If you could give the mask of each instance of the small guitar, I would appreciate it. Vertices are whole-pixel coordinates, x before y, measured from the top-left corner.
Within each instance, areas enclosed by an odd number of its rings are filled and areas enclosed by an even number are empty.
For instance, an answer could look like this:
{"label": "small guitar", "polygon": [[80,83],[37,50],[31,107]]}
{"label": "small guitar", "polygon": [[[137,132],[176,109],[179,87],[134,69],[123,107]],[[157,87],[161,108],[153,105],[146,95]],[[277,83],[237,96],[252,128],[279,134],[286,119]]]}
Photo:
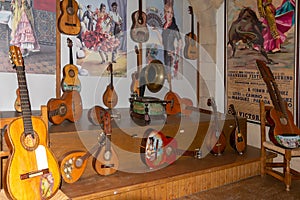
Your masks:
{"label": "small guitar", "polygon": [[190,5],[188,8],[189,9],[189,13],[191,16],[191,32],[185,35],[185,42],[184,53],[184,57],[187,59],[193,60],[197,59],[198,55],[197,39],[197,37],[195,33],[194,32],[194,18],[193,9]]}
{"label": "small guitar", "polygon": [[300,135],[300,131],[298,127],[294,123],[294,118],[291,112],[288,108],[286,103],[281,96],[279,89],[272,72],[265,62],[260,60],[256,60],[257,66],[267,87],[269,94],[273,104],[273,108],[267,113],[267,119],[270,125],[269,136],[270,140],[276,145],[281,145],[278,136],[280,135],[293,136]]}
{"label": "small guitar", "polygon": [[103,148],[102,148],[98,151],[93,159],[93,160],[92,164],[94,169],[98,174],[103,175],[110,175],[116,172],[119,166],[119,160],[115,151],[114,150],[111,145],[111,134],[112,130],[111,125],[111,120],[110,113],[106,111],[107,112],[104,112],[102,116],[100,116],[103,122],[103,130],[106,136],[105,140],[105,144]]}
{"label": "small guitar", "polygon": [[141,68],[142,67],[141,64],[142,49],[136,46],[135,47],[135,52],[137,56],[137,71],[132,74],[132,83],[130,89],[132,93],[136,93],[138,97],[139,95],[140,97],[139,84],[139,80]]}
{"label": "small guitar", "polygon": [[78,69],[73,63],[73,55],[72,50],[73,44],[71,39],[69,38],[67,38],[67,42],[69,49],[69,64],[65,65],[63,69],[63,78],[61,84],[62,90],[64,91],[68,91],[77,90],[79,93],[81,90],[81,83],[78,77]]}
{"label": "small guitar", "polygon": [[43,120],[36,116],[32,116],[26,79],[24,62],[21,53],[20,48],[16,46],[10,46],[10,56],[13,67],[17,73],[18,84],[20,92],[21,105],[22,113],[22,117],[17,118],[12,121],[7,128],[5,134],[5,140],[10,151],[10,155],[7,161],[4,179],[4,188],[7,196],[13,199],[31,200],[34,199],[49,199],[58,191],[60,184],[60,173],[58,164],[54,155],[48,146],[48,139],[47,128]]}
{"label": "small guitar", "polygon": [[48,115],[48,120],[54,124],[60,124],[65,120],[69,120],[70,122],[74,122],[78,121],[81,117],[83,109],[82,106],[82,102],[81,97],[78,91],[74,90],[75,91],[68,91],[64,92],[60,98],[52,98],[48,101],[47,105]]}
{"label": "small guitar", "polygon": [[85,170],[87,163],[88,158],[92,155],[99,149],[100,149],[104,146],[104,142],[105,138],[104,133],[101,133],[97,144],[96,144],[89,150],[87,152],[83,151],[71,151],[63,155],[63,158],[60,162],[60,170],[63,180],[67,183],[73,183],[77,181],[82,175]]}
{"label": "small guitar", "polygon": [[149,128],[145,132],[141,143],[140,152],[141,159],[144,164],[151,168],[158,168],[171,164],[176,161],[177,157],[177,155],[182,156],[190,156],[199,159],[202,157],[202,152],[198,149],[194,150],[196,151],[183,150],[176,148],[178,147],[176,139],[171,137],[167,137],[162,133],[153,129]]}
{"label": "small guitar", "polygon": [[80,32],[81,28],[80,21],[77,14],[78,10],[78,3],[74,0],[63,0],[60,2],[60,6],[61,14],[58,19],[58,28],[60,32],[69,35],[78,35]]}
{"label": "small guitar", "polygon": [[180,103],[181,98],[175,93],[172,90],[171,78],[171,74],[169,73],[167,77],[169,84],[169,90],[166,94],[164,98],[165,101],[169,102],[171,102],[167,104],[165,110],[166,108],[166,113],[169,115],[173,115],[181,112],[181,101]]}
{"label": "small guitar", "polygon": [[21,111],[22,113],[21,104],[20,93],[20,89],[18,89],[20,88],[16,89],[16,97],[17,95],[14,105],[15,110],[20,113]]}
{"label": "small guitar", "polygon": [[236,127],[234,131],[230,134],[230,143],[231,147],[235,150],[241,155],[244,153],[246,146],[245,140],[243,135],[240,129],[238,118],[233,104],[230,104],[228,113],[230,113],[234,116],[235,120]]}
{"label": "small guitar", "polygon": [[109,85],[107,87],[104,93],[102,98],[104,105],[110,109],[114,108],[117,105],[118,101],[118,96],[114,88],[113,83],[113,66],[111,62],[107,68],[108,71],[110,71],[111,80]]}
{"label": "small guitar", "polygon": [[141,43],[147,42],[149,39],[149,32],[148,28],[146,24],[147,20],[147,15],[142,10],[142,0],[139,0],[139,10],[138,10],[131,14],[132,22],[133,23],[130,30],[130,34],[131,38],[134,42]]}
{"label": "small guitar", "polygon": [[226,138],[224,133],[223,130],[220,130],[218,118],[217,113],[217,107],[214,98],[210,98],[207,102],[208,106],[212,106],[213,110],[214,123],[215,129],[212,133],[208,133],[212,135],[208,141],[207,146],[211,153],[218,156],[222,155],[225,150],[226,146]]}

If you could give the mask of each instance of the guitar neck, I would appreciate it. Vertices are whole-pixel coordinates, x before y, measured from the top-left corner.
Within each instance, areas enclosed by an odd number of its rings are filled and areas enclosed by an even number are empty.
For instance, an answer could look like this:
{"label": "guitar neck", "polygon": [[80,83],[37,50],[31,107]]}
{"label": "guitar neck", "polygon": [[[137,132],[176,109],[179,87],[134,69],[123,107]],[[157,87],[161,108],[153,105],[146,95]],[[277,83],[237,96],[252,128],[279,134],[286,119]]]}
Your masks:
{"label": "guitar neck", "polygon": [[191,14],[191,31],[193,37],[194,35],[194,16],[195,15]]}
{"label": "guitar neck", "polygon": [[186,106],[186,109],[189,110],[190,110],[202,113],[209,114],[211,115],[212,113],[212,111],[206,109],[194,107],[195,106]]}
{"label": "guitar neck", "polygon": [[282,112],[287,119],[288,117],[288,116],[285,104],[284,105],[284,100],[282,98],[276,82],[274,81],[272,81],[274,88],[275,92],[278,102],[278,107],[279,107],[278,111]]}
{"label": "guitar neck", "polygon": [[139,2],[139,16],[141,19],[142,13],[142,0],[139,0],[138,4]]}

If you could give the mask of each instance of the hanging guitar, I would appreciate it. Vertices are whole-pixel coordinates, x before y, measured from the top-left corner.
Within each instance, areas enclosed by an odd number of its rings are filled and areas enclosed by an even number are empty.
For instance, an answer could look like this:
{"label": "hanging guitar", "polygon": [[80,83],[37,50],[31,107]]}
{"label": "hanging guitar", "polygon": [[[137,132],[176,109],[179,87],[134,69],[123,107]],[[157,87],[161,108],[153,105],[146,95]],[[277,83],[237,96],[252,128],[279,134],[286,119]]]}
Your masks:
{"label": "hanging guitar", "polygon": [[234,116],[236,127],[232,133],[230,135],[230,143],[231,147],[235,150],[241,155],[244,153],[246,146],[245,138],[244,137],[242,133],[240,128],[238,119],[236,111],[233,104],[230,104],[228,113],[230,113]]}
{"label": "hanging guitar", "polygon": [[103,148],[99,149],[94,158],[92,164],[94,169],[98,174],[103,175],[110,175],[116,172],[119,166],[119,160],[116,153],[112,147],[111,142],[111,135],[112,131],[111,124],[111,120],[110,113],[106,111],[107,112],[100,113],[100,118],[102,119],[103,123],[103,130],[106,136],[105,139],[105,144]]}
{"label": "hanging guitar", "polygon": [[132,74],[132,79],[131,88],[130,86],[131,93],[136,94],[138,95],[136,96],[140,96],[139,81],[140,73],[142,65],[141,64],[141,60],[142,52],[141,45],[139,45],[140,47],[135,46],[135,52],[137,56],[137,71]]}
{"label": "hanging guitar", "polygon": [[10,155],[7,162],[4,179],[4,188],[7,196],[13,199],[31,200],[34,199],[48,199],[54,195],[58,191],[60,184],[60,173],[58,164],[54,155],[48,146],[48,139],[47,128],[43,120],[38,117],[32,115],[26,79],[24,62],[21,53],[20,48],[16,46],[11,46],[9,51],[12,64],[17,73],[18,84],[20,91],[21,106],[22,112],[22,117],[17,118],[12,121],[7,128],[5,134],[5,139],[10,151]]}
{"label": "hanging guitar", "polygon": [[61,175],[63,179],[66,183],[73,183],[77,181],[82,175],[86,168],[88,158],[92,155],[99,149],[101,149],[104,145],[105,140],[105,136],[103,132],[102,132],[99,136],[97,144],[96,144],[89,150],[87,152],[83,151],[71,151],[67,153],[62,156],[63,158],[60,162],[60,169]]}
{"label": "hanging guitar", "polygon": [[118,96],[114,88],[113,83],[113,66],[111,62],[107,68],[108,71],[110,71],[110,76],[111,80],[109,85],[107,87],[104,93],[102,98],[104,105],[110,109],[114,108],[117,105],[118,101]]}
{"label": "hanging guitar", "polygon": [[194,15],[192,6],[189,6],[188,9],[189,9],[189,13],[191,16],[191,32],[185,35],[185,42],[184,53],[184,57],[187,59],[193,60],[197,59],[198,55],[197,39],[197,37],[195,33],[194,32]]}
{"label": "hanging guitar", "polygon": [[74,122],[78,121],[81,117],[83,110],[81,97],[78,91],[74,90],[75,91],[68,91],[64,92],[60,98],[51,98],[47,103],[48,117],[49,121],[53,123],[54,124],[60,124],[65,120],[69,120],[70,122]]}
{"label": "hanging guitar", "polygon": [[61,1],[60,2],[60,7],[61,13],[58,19],[58,28],[60,32],[69,35],[78,35],[80,32],[81,28],[80,21],[77,14],[78,10],[78,5],[77,1],[73,0],[63,0]]}
{"label": "hanging guitar", "polygon": [[130,34],[131,38],[134,42],[141,43],[147,42],[149,39],[149,31],[146,23],[147,21],[147,16],[144,11],[143,13],[142,6],[142,0],[139,0],[139,9],[133,13],[131,14],[132,22],[133,23],[130,30]]}
{"label": "hanging guitar", "polygon": [[164,98],[165,102],[166,101],[171,103],[166,104],[166,113],[169,115],[173,115],[181,112],[181,103],[180,101],[181,99],[178,94],[174,93],[172,90],[171,78],[171,74],[169,73],[168,72],[167,78],[169,85],[169,90],[166,94]]}
{"label": "hanging guitar", "polygon": [[226,146],[226,138],[224,133],[223,130],[220,130],[218,118],[217,113],[217,107],[214,99],[213,97],[209,99],[208,98],[207,104],[213,108],[214,125],[215,129],[212,133],[207,133],[211,135],[211,136],[208,141],[207,146],[211,153],[218,156],[222,155],[225,150]]}
{"label": "hanging guitar", "polygon": [[177,142],[175,138],[165,136],[164,134],[160,132],[150,128],[145,131],[143,138],[141,142],[140,153],[141,159],[144,164],[151,168],[158,168],[171,164],[176,161],[178,155],[179,156],[190,156],[195,158],[200,159],[202,155],[201,151],[198,149],[194,150],[196,151],[182,150],[177,148],[178,146]]}
{"label": "hanging guitar", "polygon": [[64,91],[68,91],[77,90],[79,93],[81,90],[81,83],[78,77],[78,69],[73,63],[73,55],[72,50],[73,44],[71,39],[69,38],[67,38],[67,42],[69,49],[69,64],[65,65],[63,69],[63,78],[61,84],[62,90]]}
{"label": "hanging guitar", "polygon": [[295,136],[300,135],[300,131],[298,127],[294,124],[294,120],[293,116],[291,112],[288,108],[286,103],[281,96],[280,91],[273,75],[270,69],[263,60],[256,60],[257,66],[266,85],[272,102],[274,107],[267,113],[267,120],[270,125],[269,136],[270,140],[276,145],[280,145],[280,141],[279,136]]}

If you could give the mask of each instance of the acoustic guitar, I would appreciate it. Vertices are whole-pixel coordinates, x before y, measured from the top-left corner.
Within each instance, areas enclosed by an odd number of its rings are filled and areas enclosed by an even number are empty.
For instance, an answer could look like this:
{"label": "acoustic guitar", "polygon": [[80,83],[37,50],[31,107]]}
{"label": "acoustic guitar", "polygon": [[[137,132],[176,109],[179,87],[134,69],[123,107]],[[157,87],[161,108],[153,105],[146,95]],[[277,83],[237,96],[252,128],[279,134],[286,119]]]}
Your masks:
{"label": "acoustic guitar", "polygon": [[78,69],[73,63],[73,55],[72,50],[73,44],[71,39],[69,38],[67,38],[67,42],[69,49],[69,64],[65,65],[63,69],[63,78],[61,84],[62,90],[64,91],[68,91],[77,90],[79,93],[81,90],[81,83],[78,77]]}
{"label": "acoustic guitar", "polygon": [[194,17],[192,5],[187,8],[189,9],[189,13],[191,16],[191,32],[186,34],[185,37],[184,58],[185,57],[186,59],[195,60],[196,60],[198,56],[198,51],[197,42],[197,37],[195,33],[194,32]]}
{"label": "acoustic guitar", "polygon": [[60,124],[65,120],[69,120],[70,122],[74,122],[78,121],[81,117],[83,109],[82,106],[82,102],[81,97],[78,91],[74,90],[75,91],[68,91],[64,92],[60,98],[52,98],[48,101],[47,105],[48,115],[48,120],[54,124]]}
{"label": "acoustic guitar", "polygon": [[104,105],[110,109],[114,108],[117,105],[118,101],[118,96],[114,88],[113,83],[113,66],[111,62],[107,68],[108,71],[110,71],[110,76],[111,80],[106,89],[104,93],[102,98]]}
{"label": "acoustic guitar", "polygon": [[230,113],[234,116],[236,127],[234,130],[230,135],[230,143],[231,147],[241,155],[244,153],[246,146],[245,138],[244,137],[242,132],[241,131],[240,127],[239,122],[235,108],[233,104],[230,104],[228,113]]}
{"label": "acoustic guitar", "polygon": [[61,1],[60,2],[60,7],[61,13],[58,19],[58,30],[62,33],[69,35],[77,35],[80,33],[81,29],[80,21],[77,14],[78,10],[78,5],[77,1],[73,0],[63,0]]}
{"label": "acoustic guitar", "polygon": [[153,169],[163,167],[167,165],[171,164],[177,160],[177,156],[189,156],[199,159],[203,156],[199,148],[193,151],[188,150],[184,150],[178,149],[178,144],[175,138],[165,136],[164,134],[159,131],[149,128],[145,132],[141,142],[140,153],[141,159],[144,164]]}
{"label": "acoustic guitar", "polygon": [[165,102],[166,101],[171,103],[166,104],[166,113],[169,115],[173,115],[181,112],[181,97],[180,99],[179,95],[172,91],[171,76],[170,72],[169,74],[168,72],[167,78],[169,85],[169,90],[166,94],[164,98]]}
{"label": "acoustic guitar", "polygon": [[132,74],[132,81],[130,89],[133,94],[137,94],[137,96],[140,96],[139,82],[141,69],[142,65],[141,64],[141,60],[142,52],[141,45],[138,45],[141,47],[135,46],[135,52],[137,56],[137,71]]}
{"label": "acoustic guitar", "polygon": [[213,111],[214,123],[213,121],[215,130],[208,134],[212,135],[211,136],[208,141],[207,146],[207,147],[210,151],[211,154],[219,156],[222,155],[225,150],[226,146],[226,137],[223,130],[220,130],[218,118],[217,113],[217,107],[214,99],[213,97],[209,99],[208,98],[207,104],[212,107]]}
{"label": "acoustic guitar", "polygon": [[139,0],[139,8],[137,11],[133,12],[131,16],[132,20],[132,24],[133,23],[130,30],[130,36],[133,41],[139,43],[143,43],[148,41],[149,39],[149,32],[146,22],[147,24],[147,16],[145,12],[143,12],[142,7],[142,0]]}
{"label": "acoustic guitar", "polygon": [[12,64],[17,73],[18,84],[20,91],[20,95],[22,112],[22,116],[15,119],[8,125],[5,134],[5,139],[10,151],[10,155],[7,161],[4,178],[4,188],[7,196],[13,199],[31,200],[34,199],[48,199],[54,195],[58,191],[60,184],[60,173],[58,164],[54,155],[48,146],[48,139],[47,128],[43,120],[38,117],[32,115],[26,79],[24,62],[21,53],[20,48],[16,46],[11,46],[9,51]]}
{"label": "acoustic guitar", "polygon": [[288,136],[295,136],[300,135],[300,131],[298,127],[294,124],[294,118],[291,112],[288,108],[286,103],[283,99],[281,95],[280,91],[271,70],[264,61],[260,60],[256,60],[257,66],[267,87],[273,106],[271,110],[267,114],[267,120],[270,125],[269,133],[269,137],[272,142],[276,145],[280,145],[280,139],[277,137],[281,135]]}
{"label": "acoustic guitar", "polygon": [[102,119],[103,123],[103,130],[105,134],[105,144],[103,148],[99,149],[99,151],[98,151],[93,159],[92,165],[94,169],[98,174],[103,175],[110,175],[116,172],[119,166],[119,160],[116,153],[112,147],[111,144],[111,135],[112,131],[111,124],[111,120],[110,113],[106,111],[107,112],[100,113],[100,118]]}

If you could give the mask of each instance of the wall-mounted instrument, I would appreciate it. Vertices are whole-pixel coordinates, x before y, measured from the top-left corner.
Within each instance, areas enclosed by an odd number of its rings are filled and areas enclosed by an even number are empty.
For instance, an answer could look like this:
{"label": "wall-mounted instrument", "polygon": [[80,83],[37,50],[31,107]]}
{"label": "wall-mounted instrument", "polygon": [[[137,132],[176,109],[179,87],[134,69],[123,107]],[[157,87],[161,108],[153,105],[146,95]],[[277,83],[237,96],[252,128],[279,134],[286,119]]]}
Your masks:
{"label": "wall-mounted instrument", "polygon": [[267,113],[267,119],[270,125],[269,136],[270,139],[274,144],[279,145],[283,143],[279,140],[281,136],[295,136],[300,135],[300,129],[295,125],[293,116],[291,112],[288,108],[286,103],[282,97],[279,89],[272,72],[265,62],[261,60],[256,60],[257,66],[267,87],[269,94],[273,104],[273,108]]}
{"label": "wall-mounted instrument", "polygon": [[77,1],[73,0],[62,0],[60,3],[60,7],[61,13],[58,19],[58,28],[60,32],[69,35],[77,35],[80,33],[81,27],[80,21],[77,14],[78,10],[78,5]]}
{"label": "wall-mounted instrument", "polygon": [[69,50],[69,64],[65,65],[63,69],[63,78],[61,84],[62,90],[64,91],[68,91],[77,90],[79,93],[81,90],[81,83],[78,77],[78,69],[73,63],[73,55],[72,50],[73,44],[71,39],[69,38],[67,38],[67,42]]}
{"label": "wall-mounted instrument", "polygon": [[233,149],[237,151],[240,155],[244,153],[246,146],[246,142],[243,134],[241,131],[237,114],[235,108],[233,104],[230,104],[228,113],[230,113],[234,116],[236,127],[232,132],[230,135],[230,144]]}
{"label": "wall-mounted instrument", "polygon": [[132,23],[133,23],[130,30],[130,34],[131,38],[134,42],[141,43],[147,42],[149,38],[149,32],[146,22],[147,24],[147,16],[145,12],[143,12],[142,7],[142,0],[139,0],[139,9],[133,13],[132,14],[131,19],[132,17]]}
{"label": "wall-mounted instrument", "polygon": [[54,155],[48,147],[48,139],[47,128],[43,120],[36,116],[32,116],[30,103],[26,80],[24,61],[21,54],[20,48],[16,46],[10,46],[10,56],[13,67],[16,71],[20,93],[22,116],[13,120],[9,125],[6,130],[5,136],[6,142],[10,151],[10,155],[8,159],[4,177],[5,189],[6,194],[13,199],[22,199],[26,200],[39,199],[48,199],[56,193],[60,185],[60,173],[58,164]]}
{"label": "wall-mounted instrument", "polygon": [[[140,97],[140,82],[139,84],[140,75],[142,64],[142,49],[137,46],[135,46],[135,52],[137,56],[137,71],[132,74],[132,79],[131,88],[130,86],[131,93],[136,93],[138,97],[139,95]],[[140,46],[141,48],[141,45]]]}
{"label": "wall-mounted instrument", "polygon": [[110,82],[106,88],[105,92],[104,93],[102,98],[104,105],[110,109],[114,108],[117,105],[118,101],[118,96],[114,88],[113,83],[113,65],[114,64],[110,63],[107,68],[107,69],[110,73]]}
{"label": "wall-mounted instrument", "polygon": [[191,16],[191,32],[185,35],[185,43],[184,52],[184,56],[186,59],[195,60],[197,59],[198,55],[197,37],[195,33],[194,32],[194,16],[193,9],[190,5],[188,8],[189,9],[189,13]]}

